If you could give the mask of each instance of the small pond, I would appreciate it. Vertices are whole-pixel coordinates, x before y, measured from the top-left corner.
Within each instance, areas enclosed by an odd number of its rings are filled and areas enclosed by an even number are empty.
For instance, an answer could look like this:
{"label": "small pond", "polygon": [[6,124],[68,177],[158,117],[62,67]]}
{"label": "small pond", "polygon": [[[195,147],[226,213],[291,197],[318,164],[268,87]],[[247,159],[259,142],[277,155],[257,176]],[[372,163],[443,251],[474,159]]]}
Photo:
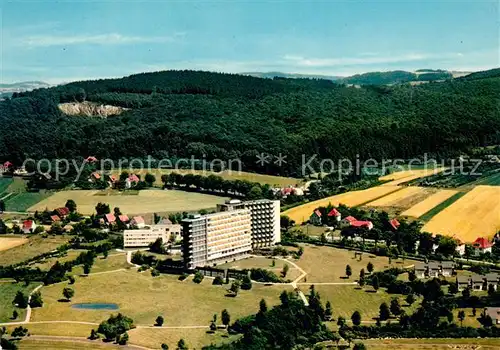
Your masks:
{"label": "small pond", "polygon": [[78,303],[80,304],[75,304],[70,307],[77,309],[96,310],[115,310],[119,309],[118,305],[113,303]]}

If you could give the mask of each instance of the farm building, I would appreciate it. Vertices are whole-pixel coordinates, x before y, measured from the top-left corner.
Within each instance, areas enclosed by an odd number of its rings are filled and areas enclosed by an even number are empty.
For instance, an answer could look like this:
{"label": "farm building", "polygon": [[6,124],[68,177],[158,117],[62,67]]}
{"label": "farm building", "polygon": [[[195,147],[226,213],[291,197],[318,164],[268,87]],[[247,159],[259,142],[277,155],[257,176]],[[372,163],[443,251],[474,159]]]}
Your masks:
{"label": "farm building", "polygon": [[314,225],[319,226],[322,224],[322,216],[321,212],[318,209],[314,210],[314,211],[310,217],[309,221]]}
{"label": "farm building", "polygon": [[143,228],[146,226],[145,223],[144,218],[140,216],[134,216],[130,222],[130,225],[139,228]]}
{"label": "farm building", "polygon": [[341,214],[337,209],[333,208],[328,214],[329,217],[334,217],[338,223],[339,222],[341,221]]}
{"label": "farm building", "polygon": [[491,254],[493,243],[491,242],[487,239],[483,237],[479,237],[473,242],[474,254],[475,256],[479,256],[482,254],[490,252]]}
{"label": "farm building", "polygon": [[490,316],[493,322],[493,324],[500,324],[500,308],[498,307],[486,307],[484,310],[484,314]]}
{"label": "farm building", "polygon": [[23,223],[22,229],[23,233],[27,234],[31,233],[35,230],[37,226],[34,220],[25,220]]}

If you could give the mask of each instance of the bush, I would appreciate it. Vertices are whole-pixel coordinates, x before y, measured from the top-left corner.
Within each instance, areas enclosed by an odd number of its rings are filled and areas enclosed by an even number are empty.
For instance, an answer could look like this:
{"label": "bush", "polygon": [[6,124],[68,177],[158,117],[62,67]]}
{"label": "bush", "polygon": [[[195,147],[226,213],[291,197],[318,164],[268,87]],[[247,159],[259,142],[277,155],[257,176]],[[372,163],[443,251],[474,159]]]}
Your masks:
{"label": "bush", "polygon": [[213,285],[222,285],[224,282],[223,278],[220,276],[216,276],[213,281]]}
{"label": "bush", "polygon": [[193,281],[194,282],[198,284],[202,282],[204,278],[204,275],[199,271],[197,271],[194,276]]}

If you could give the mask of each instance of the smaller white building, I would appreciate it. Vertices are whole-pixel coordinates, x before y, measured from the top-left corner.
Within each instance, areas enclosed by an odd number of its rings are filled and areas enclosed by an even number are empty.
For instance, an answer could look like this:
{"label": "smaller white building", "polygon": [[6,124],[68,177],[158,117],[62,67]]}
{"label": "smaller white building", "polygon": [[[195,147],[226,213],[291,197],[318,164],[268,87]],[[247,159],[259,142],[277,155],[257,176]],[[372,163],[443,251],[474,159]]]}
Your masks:
{"label": "smaller white building", "polygon": [[180,236],[181,226],[172,224],[173,225],[154,225],[148,228],[142,229],[138,229],[124,230],[124,248],[139,247],[148,247],[150,244],[155,242],[158,238],[162,239],[164,243],[167,243],[172,235],[175,239]]}

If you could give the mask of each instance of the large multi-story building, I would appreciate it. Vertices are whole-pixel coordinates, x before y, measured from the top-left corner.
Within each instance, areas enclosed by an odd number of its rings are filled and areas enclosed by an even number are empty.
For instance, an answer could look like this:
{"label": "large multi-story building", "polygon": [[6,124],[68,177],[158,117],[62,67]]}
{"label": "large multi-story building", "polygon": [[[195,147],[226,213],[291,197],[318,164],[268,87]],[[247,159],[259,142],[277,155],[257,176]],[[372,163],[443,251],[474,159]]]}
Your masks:
{"label": "large multi-story building", "polygon": [[148,247],[150,244],[155,242],[158,238],[162,238],[163,242],[165,243],[169,241],[171,236],[173,235],[177,236],[180,235],[181,227],[180,225],[172,224],[163,225],[162,223],[158,225],[153,225],[148,228],[140,229],[136,229],[124,230],[124,248],[139,247]]}
{"label": "large multi-story building", "polygon": [[280,242],[281,238],[280,221],[280,201],[276,200],[260,199],[262,200],[247,201],[231,200],[217,206],[217,211],[228,211],[238,209],[247,209],[250,211],[252,227],[252,247],[257,248],[268,247]]}
{"label": "large multi-story building", "polygon": [[183,241],[183,254],[186,267],[193,268],[200,266],[215,265],[246,257],[252,249],[271,246],[280,241],[280,212],[279,201],[264,200],[248,201],[232,200],[217,206],[217,213],[193,216],[182,221]]}
{"label": "large multi-story building", "polygon": [[205,215],[196,215],[182,221],[183,241],[183,254],[185,266],[191,269],[197,266],[203,266],[214,265],[246,257],[252,248],[251,221],[250,211],[246,209],[238,209],[229,211],[221,212]]}

